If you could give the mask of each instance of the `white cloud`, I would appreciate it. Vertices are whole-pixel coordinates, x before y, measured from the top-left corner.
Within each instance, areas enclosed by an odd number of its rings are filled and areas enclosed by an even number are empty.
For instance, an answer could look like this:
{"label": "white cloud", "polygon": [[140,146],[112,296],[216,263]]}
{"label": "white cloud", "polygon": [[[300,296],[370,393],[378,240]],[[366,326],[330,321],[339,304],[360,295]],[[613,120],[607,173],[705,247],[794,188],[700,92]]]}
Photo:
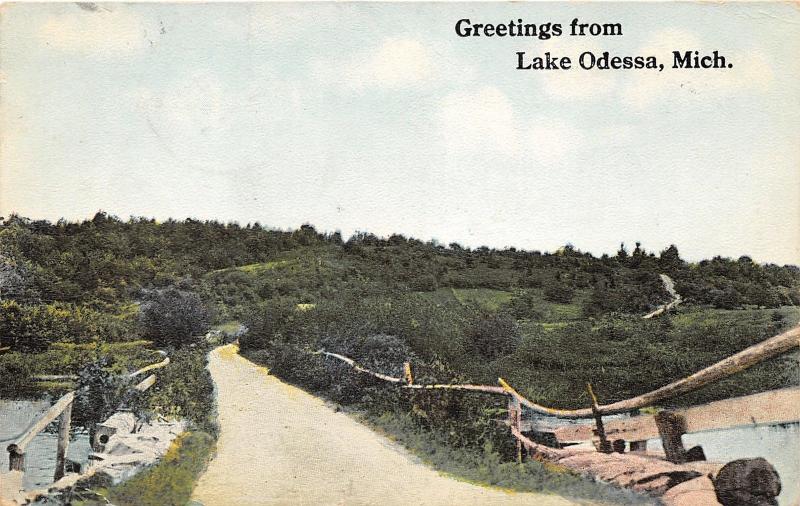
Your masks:
{"label": "white cloud", "polygon": [[589,142],[584,132],[567,121],[547,116],[520,119],[515,114],[513,105],[505,94],[495,87],[488,86],[471,91],[450,92],[442,101],[437,118],[442,138],[448,154],[458,158],[465,157],[502,155],[522,160],[559,162],[570,159]]}
{"label": "white cloud", "polygon": [[141,18],[121,4],[91,10],[79,9],[69,12],[49,16],[39,28],[37,35],[42,45],[64,51],[83,53],[115,53],[136,51],[144,47],[146,34]]}
{"label": "white cloud", "polygon": [[[299,4],[285,4],[268,2],[247,4],[250,14],[247,25],[248,35],[258,40],[267,42],[290,41],[295,40],[305,35],[309,31],[317,31],[336,24],[340,17],[336,6],[332,4],[315,4],[311,6]],[[231,23],[230,29],[236,31],[242,28]],[[315,19],[314,23],[309,23],[309,15],[313,15]],[[229,20],[223,17],[222,22]]]}
{"label": "white cloud", "polygon": [[519,150],[518,133],[512,105],[507,97],[495,87],[487,86],[474,91],[461,91],[448,94],[443,100],[438,113],[438,121],[447,152],[455,154],[484,153],[497,153],[505,155],[516,154]]}
{"label": "white cloud", "polygon": [[341,68],[345,83],[350,87],[357,89],[371,87],[380,87],[393,89],[411,86],[428,81],[433,75],[435,66],[431,55],[427,47],[414,38],[402,37],[393,37],[384,39],[379,47],[356,55]]}
{"label": "white cloud", "polygon": [[655,55],[665,67],[664,72],[639,72],[622,91],[622,98],[636,108],[643,109],[668,97],[686,101],[694,98],[715,97],[739,93],[764,91],[770,88],[773,78],[773,71],[766,57],[758,51],[753,50],[736,54],[723,54],[734,66],[730,69],[672,69],[673,51],[699,51],[703,54],[709,54],[709,48],[694,34],[683,30],[673,29],[664,29],[656,34],[635,53],[641,55]]}
{"label": "white cloud", "polygon": [[528,145],[525,151],[536,160],[542,162],[559,162],[570,158],[585,145],[586,137],[581,130],[561,120],[542,117],[537,120],[527,133]]}

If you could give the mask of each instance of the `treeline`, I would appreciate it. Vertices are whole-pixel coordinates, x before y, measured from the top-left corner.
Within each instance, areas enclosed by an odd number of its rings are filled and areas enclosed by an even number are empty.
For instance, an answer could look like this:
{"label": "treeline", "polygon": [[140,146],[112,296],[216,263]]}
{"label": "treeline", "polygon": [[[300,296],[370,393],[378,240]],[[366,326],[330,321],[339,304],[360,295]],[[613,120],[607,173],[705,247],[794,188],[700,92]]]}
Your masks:
{"label": "treeline", "polygon": [[[62,337],[80,341],[96,336],[112,340],[138,338],[133,304],[146,299],[147,290],[172,288],[201,295],[211,314],[218,308],[221,318],[239,315],[238,308],[266,299],[284,297],[308,304],[346,292],[362,296],[435,291],[444,288],[483,288],[514,292],[513,310],[516,317],[537,320],[542,316],[532,300],[541,297],[555,304],[580,304],[582,317],[599,317],[611,313],[642,313],[669,299],[657,275],[669,273],[686,303],[728,309],[800,305],[800,268],[757,263],[745,256],[735,260],[718,257],[693,264],[683,261],[674,245],[658,254],[645,251],[638,243],[630,253],[623,245],[616,255],[596,257],[568,245],[553,253],[509,249],[465,248],[455,243],[446,246],[396,235],[383,239],[363,232],[344,241],[339,233],[321,234],[308,224],[294,231],[272,230],[257,223],[244,225],[193,220],[159,222],[145,218],[119,219],[101,212],[82,222],[32,220],[13,215],[0,223],[0,338],[18,343],[43,344]],[[241,267],[279,261],[285,257],[295,262],[290,269],[266,269],[256,276]]]}
{"label": "treeline", "polygon": [[656,274],[668,272],[676,281],[678,290],[688,302],[730,308],[752,305],[774,307],[785,304],[800,304],[800,271],[796,266],[760,265],[745,257],[734,260],[719,257],[693,264],[682,261],[674,245],[657,255],[638,246],[629,254],[623,246],[615,256],[596,257],[567,246],[554,253],[483,248],[469,249],[454,243],[446,246],[393,235],[385,240],[362,232],[343,242],[339,233],[322,234],[307,225],[293,231],[268,230],[257,223],[245,225],[193,220],[157,222],[153,219],[135,218],[123,221],[100,212],[92,219],[78,223],[62,221],[55,223],[12,216],[0,223],[0,251],[4,279],[0,298],[79,302],[109,302],[129,297],[141,288],[169,286],[187,278],[198,279],[210,271],[273,260],[283,253],[316,246],[329,246],[347,259],[358,263],[358,274],[396,290],[429,291],[442,287],[512,289],[547,287],[553,299],[567,301],[571,290],[590,289],[596,292],[595,300],[608,306],[601,310],[637,311],[642,308],[632,291],[644,292],[649,305],[660,285]]}

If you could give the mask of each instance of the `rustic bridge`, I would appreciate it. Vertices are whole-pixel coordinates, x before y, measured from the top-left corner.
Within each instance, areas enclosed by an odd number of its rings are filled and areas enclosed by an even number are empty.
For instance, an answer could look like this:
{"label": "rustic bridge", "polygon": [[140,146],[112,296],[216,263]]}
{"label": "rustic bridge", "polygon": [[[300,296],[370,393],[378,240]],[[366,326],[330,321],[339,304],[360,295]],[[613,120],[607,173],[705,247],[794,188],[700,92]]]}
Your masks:
{"label": "rustic bridge", "polygon": [[[681,438],[684,434],[743,426],[766,425],[800,422],[800,388],[788,388],[714,402],[679,410],[661,410],[653,415],[641,415],[640,410],[693,391],[767,360],[800,347],[800,325],[739,352],[693,374],[641,395],[606,405],[599,405],[589,384],[587,389],[592,402],[590,407],[582,409],[562,409],[543,406],[527,399],[500,377],[499,386],[464,384],[414,384],[410,363],[404,363],[404,377],[393,377],[364,368],[348,357],[322,350],[314,353],[342,361],[357,371],[397,385],[404,389],[427,390],[459,390],[507,396],[509,401],[507,423],[517,443],[519,460],[525,453],[532,458],[547,461],[624,486],[659,496],[668,505],[710,504],[743,504],[737,494],[754,493],[770,500],[780,492],[780,481],[772,466],[763,459],[732,462],[726,465],[706,462],[701,446],[686,450]],[[594,423],[568,425],[551,423],[553,417],[563,419],[593,419]],[[646,440],[660,437],[664,453],[647,452]],[[622,413],[631,417],[610,420],[602,418]],[[533,420],[523,420],[523,410],[533,413]],[[555,442],[548,445],[538,442],[544,439]],[[592,441],[594,445],[574,445]]]}
{"label": "rustic bridge", "polygon": [[[65,476],[66,456],[70,438],[71,419],[72,409],[76,395],[76,391],[70,391],[62,397],[20,434],[6,447],[9,454],[9,472],[17,472],[16,481],[21,482],[26,466],[26,449],[36,436],[46,429],[50,424],[58,420],[58,438],[55,459],[56,463],[52,482],[57,482]],[[170,360],[162,350],[158,352],[165,358],[159,362],[149,365],[129,374],[129,378],[133,379],[147,372],[164,367],[169,364]],[[156,381],[156,374],[151,374],[132,387],[132,391],[140,393],[150,388]],[[98,443],[93,441],[93,448]],[[57,376],[62,379],[67,376]],[[1,478],[4,473],[0,473]]]}

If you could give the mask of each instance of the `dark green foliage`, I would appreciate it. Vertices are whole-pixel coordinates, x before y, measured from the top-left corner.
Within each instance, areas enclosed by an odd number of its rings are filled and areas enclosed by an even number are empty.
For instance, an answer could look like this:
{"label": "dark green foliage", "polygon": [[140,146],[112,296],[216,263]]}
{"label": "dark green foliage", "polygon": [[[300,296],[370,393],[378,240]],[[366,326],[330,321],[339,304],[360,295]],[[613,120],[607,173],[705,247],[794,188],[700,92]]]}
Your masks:
{"label": "dark green foliage", "polygon": [[489,360],[493,360],[515,350],[521,339],[520,332],[516,321],[508,314],[483,310],[479,310],[471,319],[469,326],[466,331],[466,347],[468,352]]}
{"label": "dark green foliage", "polygon": [[195,427],[210,433],[216,433],[216,425],[213,395],[213,384],[210,374],[206,368],[206,356],[208,349],[200,345],[185,347],[174,351],[170,355],[171,362],[168,366],[157,370],[157,381],[147,392],[139,404],[142,408],[169,417],[183,418],[192,422]]}
{"label": "dark green foliage", "polygon": [[179,347],[185,344],[197,341],[198,335],[207,330],[210,324],[210,315],[205,305],[195,293],[178,289],[174,287],[170,287],[159,290],[149,290],[143,292],[139,316],[143,337],[153,342],[156,346],[167,347]]}
{"label": "dark green foliage", "polygon": [[558,280],[546,285],[544,289],[544,297],[547,301],[566,304],[571,302],[575,292],[575,289],[571,286]]}
{"label": "dark green foliage", "polygon": [[111,372],[111,359],[106,356],[97,361],[89,364],[79,372],[76,387],[76,395],[73,412],[73,422],[76,426],[87,427],[92,431],[97,424],[105,420],[120,408],[128,396],[129,389],[133,385],[131,380],[126,376],[118,375]]}

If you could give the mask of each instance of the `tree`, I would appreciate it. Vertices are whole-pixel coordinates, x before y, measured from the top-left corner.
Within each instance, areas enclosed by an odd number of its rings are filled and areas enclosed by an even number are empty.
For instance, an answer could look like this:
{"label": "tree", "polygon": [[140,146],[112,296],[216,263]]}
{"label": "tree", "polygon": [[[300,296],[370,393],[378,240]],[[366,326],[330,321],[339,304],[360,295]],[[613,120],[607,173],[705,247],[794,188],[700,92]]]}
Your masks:
{"label": "tree", "polygon": [[152,341],[159,346],[179,347],[185,344],[195,341],[197,336],[207,330],[210,320],[209,311],[195,292],[180,290],[174,287],[170,287],[162,290],[149,290],[145,291],[140,307],[140,321],[143,337]]}
{"label": "tree", "polygon": [[669,270],[675,270],[681,268],[684,263],[679,254],[678,248],[673,244],[661,252],[659,258],[659,262],[662,269]]}

